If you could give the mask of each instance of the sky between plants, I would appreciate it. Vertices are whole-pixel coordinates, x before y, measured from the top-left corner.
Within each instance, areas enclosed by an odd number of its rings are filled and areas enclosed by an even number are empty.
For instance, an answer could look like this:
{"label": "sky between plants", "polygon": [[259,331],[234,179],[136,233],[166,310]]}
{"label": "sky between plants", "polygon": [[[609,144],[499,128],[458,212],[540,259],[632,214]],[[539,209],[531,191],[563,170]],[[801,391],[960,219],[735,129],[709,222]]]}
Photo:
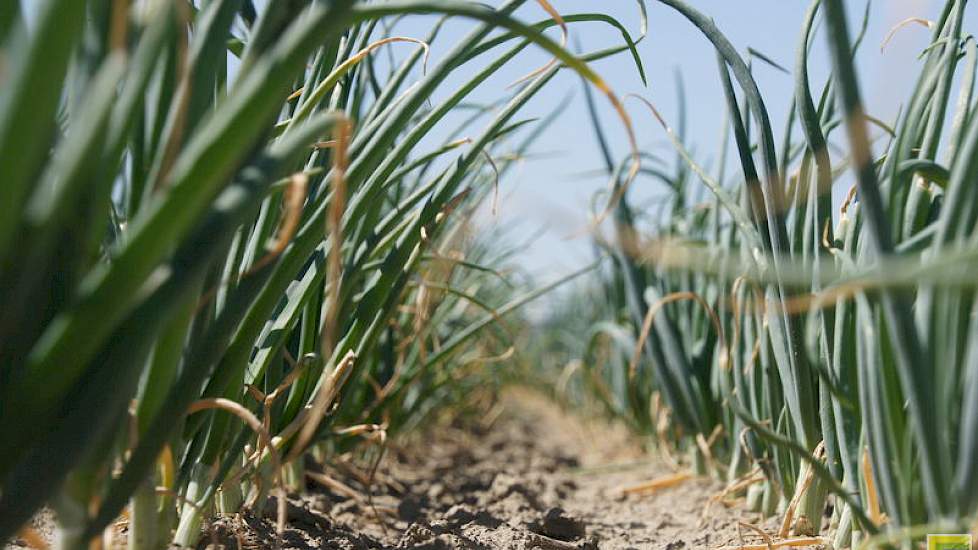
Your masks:
{"label": "sky between plants", "polygon": [[[608,178],[598,173],[603,164],[593,136],[579,77],[564,71],[552,81],[549,92],[534,100],[524,116],[542,116],[571,93],[570,103],[563,114],[535,144],[528,158],[504,181],[497,217],[483,211],[485,223],[505,230],[508,242],[520,242],[544,226],[548,229],[517,259],[520,265],[542,282],[593,261],[593,252],[587,232],[590,206],[596,193],[607,188]],[[673,128],[678,124],[677,72],[681,74],[685,89],[687,144],[699,161],[707,165],[717,156],[725,104],[719,83],[715,51],[694,26],[669,8],[653,0],[648,3],[649,35],[639,46],[649,82],[644,87],[629,55],[621,55],[592,64],[619,96],[638,94],[653,102]],[[856,63],[869,113],[890,122],[915,81],[919,66],[918,55],[929,41],[930,30],[915,24],[898,31],[881,54],[881,43],[892,27],[909,17],[937,18],[944,0],[875,0],[871,5],[867,36]],[[693,0],[689,3],[713,17],[718,26],[743,53],[749,46],[793,71],[803,17],[810,3],[806,0]],[[780,140],[794,87],[794,77],[755,61],[755,75],[772,119],[777,144]],[[626,101],[641,149],[655,153],[672,166],[676,156],[662,128],[654,122],[646,108],[633,99]],[[634,0],[553,0],[554,7],[564,14],[598,11],[614,16],[636,36],[639,29],[638,8]],[[587,23],[571,26],[571,44],[580,43],[582,52],[622,43],[619,31],[603,24]],[[478,97],[489,100],[498,98],[510,83],[549,60],[538,49],[480,89]],[[596,95],[603,125],[619,160],[628,152],[625,129],[606,100]],[[829,72],[826,39],[821,32],[815,41],[809,65],[812,88],[817,95]],[[449,25],[432,46],[432,63],[472,26],[468,23]],[[664,193],[662,185],[646,178],[633,183],[632,204],[643,205]],[[423,38],[434,19],[420,16],[407,19],[396,27],[395,33]],[[852,34],[861,23],[866,5],[863,0],[846,0]],[[524,21],[538,21],[547,15],[532,1],[516,13]],[[965,19],[964,30],[978,29],[978,13],[972,8]],[[851,181],[848,175],[835,184],[836,201],[846,192]],[[728,157],[727,177],[738,175],[735,157]],[[453,87],[447,85],[433,100],[443,96]],[[483,128],[479,124],[468,135],[475,135]]]}
{"label": "sky between plants", "polygon": [[[533,146],[528,156],[504,179],[497,215],[485,208],[479,216],[487,229],[500,229],[509,245],[537,236],[531,245],[516,258],[519,266],[539,281],[548,280],[594,260],[588,232],[589,213],[597,193],[607,188],[608,178],[600,173],[603,163],[595,140],[578,76],[563,70],[551,83],[549,89],[534,99],[519,117],[543,117],[564,100],[570,101],[563,113]],[[620,97],[635,93],[653,102],[673,128],[679,124],[678,74],[685,89],[687,144],[699,162],[709,167],[717,154],[725,107],[713,48],[692,24],[655,0],[647,0],[649,35],[638,47],[647,72],[648,86],[643,85],[630,55],[622,54],[591,64]],[[910,17],[936,18],[944,2],[940,0],[875,0],[871,5],[867,36],[856,63],[869,113],[887,122],[893,119],[915,81],[919,66],[918,55],[927,44],[931,32],[915,23],[898,31],[882,53],[880,45],[893,26]],[[712,16],[719,27],[742,53],[751,47],[792,71],[803,17],[809,0],[689,0],[696,8]],[[777,144],[780,140],[794,87],[793,77],[757,61],[754,72],[772,119]],[[512,93],[510,84],[550,60],[540,49],[529,48],[518,62],[506,67],[473,94],[471,101],[491,103]],[[602,12],[618,19],[636,37],[639,32],[639,13],[636,0],[550,0],[560,13]],[[640,147],[674,165],[676,155],[662,129],[636,100],[626,100]],[[618,30],[601,23],[571,24],[571,47],[582,52],[622,44]],[[601,119],[617,161],[629,152],[624,127],[605,98],[597,96]],[[434,64],[475,26],[473,22],[457,20],[446,25],[432,46],[429,64]],[[819,34],[808,63],[813,92],[820,90],[830,69],[824,35]],[[424,39],[437,19],[433,16],[410,16],[399,21],[392,34]],[[635,181],[630,196],[633,205],[646,205],[665,192],[660,184],[646,178]],[[435,104],[484,65],[475,63],[454,74],[431,98]],[[866,5],[865,0],[846,0],[852,34],[860,25]],[[516,14],[522,21],[535,22],[548,17],[536,2],[528,1]],[[432,147],[469,114],[459,113],[430,137]],[[978,29],[978,12],[971,8],[965,18],[965,31]],[[845,176],[834,188],[837,203],[851,181]],[[415,45],[403,43],[390,46],[399,59]],[[485,120],[461,132],[471,138],[481,133]],[[29,19],[38,0],[21,0]],[[727,177],[735,177],[738,167],[728,158]],[[375,54],[382,67],[387,53]],[[559,31],[552,30],[550,36],[559,40]],[[268,0],[256,0],[260,10]]]}

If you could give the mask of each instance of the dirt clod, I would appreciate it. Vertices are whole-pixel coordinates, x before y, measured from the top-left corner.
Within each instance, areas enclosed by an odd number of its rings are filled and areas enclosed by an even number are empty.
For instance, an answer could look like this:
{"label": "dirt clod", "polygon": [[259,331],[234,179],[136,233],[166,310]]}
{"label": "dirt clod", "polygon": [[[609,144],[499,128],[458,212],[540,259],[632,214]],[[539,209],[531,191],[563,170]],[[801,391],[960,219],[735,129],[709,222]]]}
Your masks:
{"label": "dirt clod", "polygon": [[544,515],[539,524],[534,525],[536,532],[558,540],[569,541],[583,537],[585,534],[585,527],[583,522],[576,518],[569,516],[562,508],[556,507],[551,507]]}

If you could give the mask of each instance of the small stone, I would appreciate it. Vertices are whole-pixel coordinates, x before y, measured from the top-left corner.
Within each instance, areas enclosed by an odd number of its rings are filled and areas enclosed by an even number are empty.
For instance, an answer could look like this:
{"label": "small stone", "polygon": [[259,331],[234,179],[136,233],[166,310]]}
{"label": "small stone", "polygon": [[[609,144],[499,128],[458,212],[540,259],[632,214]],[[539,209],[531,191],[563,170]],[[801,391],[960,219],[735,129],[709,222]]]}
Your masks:
{"label": "small stone", "polygon": [[446,493],[446,487],[441,483],[436,482],[431,484],[428,489],[427,494],[428,497],[433,500],[437,500]]}
{"label": "small stone", "polygon": [[446,512],[444,519],[449,522],[455,525],[463,525],[470,522],[475,518],[475,514],[467,507],[463,505],[455,505]]}

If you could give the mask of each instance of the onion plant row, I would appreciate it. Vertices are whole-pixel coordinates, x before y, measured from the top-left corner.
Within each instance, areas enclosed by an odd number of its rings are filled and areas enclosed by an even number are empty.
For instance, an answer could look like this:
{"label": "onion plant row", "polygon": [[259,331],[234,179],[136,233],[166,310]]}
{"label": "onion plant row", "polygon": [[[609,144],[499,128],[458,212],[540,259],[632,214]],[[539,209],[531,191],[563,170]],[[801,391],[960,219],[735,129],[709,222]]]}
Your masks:
{"label": "onion plant row", "polygon": [[[258,10],[251,0],[43,0],[28,17],[15,0],[0,7],[0,440],[0,540],[10,539],[44,505],[56,511],[60,547],[81,549],[126,513],[129,546],[143,548],[193,544],[208,513],[260,506],[289,486],[302,487],[302,461],[311,448],[322,461],[360,441],[417,425],[439,406],[486,385],[485,360],[505,360],[510,343],[503,316],[562,281],[522,294],[500,272],[508,254],[467,222],[546,123],[518,117],[521,110],[561,69],[569,67],[611,95],[585,62],[621,53],[635,60],[634,37],[617,21],[596,13],[569,14],[563,21],[541,0],[543,20],[529,25],[512,17],[525,0],[510,0],[497,7],[437,0],[309,0],[269,2]],[[555,58],[495,105],[475,106],[469,96],[534,46]],[[621,46],[573,57],[544,31],[580,21],[611,25],[623,34]],[[390,31],[400,17],[418,13],[442,15],[425,37],[400,37]],[[476,22],[472,31],[456,44],[436,42],[440,30],[462,19]],[[464,127],[445,130],[451,114],[469,112]],[[436,47],[439,61],[427,67],[428,51]],[[391,51],[387,65],[374,59]]]}
{"label": "onion plant row", "polygon": [[[975,516],[978,497],[978,321],[975,298],[978,131],[975,96],[976,42],[963,27],[966,1],[948,0],[932,25],[931,41],[920,55],[914,88],[894,121],[880,121],[862,94],[855,56],[867,28],[868,8],[862,21],[849,21],[842,0],[815,0],[807,12],[794,56],[794,93],[781,140],[776,141],[766,104],[753,76],[754,65],[772,63],[754,51],[739,52],[709,17],[682,0],[659,0],[680,14],[716,48],[719,85],[727,102],[721,144],[709,169],[686,148],[682,120],[674,131],[649,105],[633,104],[649,115],[650,136],[667,132],[677,154],[676,169],[652,153],[642,153],[636,182],[629,182],[627,162],[617,162],[595,117],[597,136],[618,195],[611,235],[594,241],[599,252],[611,258],[595,281],[581,287],[550,322],[544,360],[562,371],[561,387],[572,396],[594,398],[638,431],[652,435],[668,453],[688,452],[696,467],[726,479],[753,509],[783,516],[782,536],[819,534],[828,501],[836,502],[831,522],[839,548],[870,536],[898,538],[913,526],[930,526],[919,532],[962,532]],[[623,189],[655,180],[664,191],[652,206],[637,206]],[[814,49],[829,51],[832,71],[823,83],[808,77],[808,55]],[[737,158],[725,159],[730,139]]]}

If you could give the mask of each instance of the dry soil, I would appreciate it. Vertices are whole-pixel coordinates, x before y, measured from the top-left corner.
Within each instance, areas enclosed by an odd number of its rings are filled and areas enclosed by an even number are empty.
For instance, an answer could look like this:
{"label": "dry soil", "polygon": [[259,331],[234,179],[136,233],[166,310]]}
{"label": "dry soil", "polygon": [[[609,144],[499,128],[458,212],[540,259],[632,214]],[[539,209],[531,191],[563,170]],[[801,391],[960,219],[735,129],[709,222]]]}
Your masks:
{"label": "dry soil", "polygon": [[[676,472],[662,461],[650,458],[621,427],[600,421],[587,422],[528,390],[509,391],[479,422],[442,426],[413,441],[388,447],[374,475],[365,460],[335,463],[324,472],[330,479],[328,488],[310,478],[306,496],[290,498],[283,547],[298,549],[329,548],[354,549],[650,549],[681,550],[763,542],[738,522],[757,524],[757,518],[735,507],[728,508],[711,499],[724,488],[715,481],[696,478],[647,495],[625,495],[623,490]],[[274,503],[263,513],[221,518],[208,527],[199,547],[266,548],[274,546]]]}

